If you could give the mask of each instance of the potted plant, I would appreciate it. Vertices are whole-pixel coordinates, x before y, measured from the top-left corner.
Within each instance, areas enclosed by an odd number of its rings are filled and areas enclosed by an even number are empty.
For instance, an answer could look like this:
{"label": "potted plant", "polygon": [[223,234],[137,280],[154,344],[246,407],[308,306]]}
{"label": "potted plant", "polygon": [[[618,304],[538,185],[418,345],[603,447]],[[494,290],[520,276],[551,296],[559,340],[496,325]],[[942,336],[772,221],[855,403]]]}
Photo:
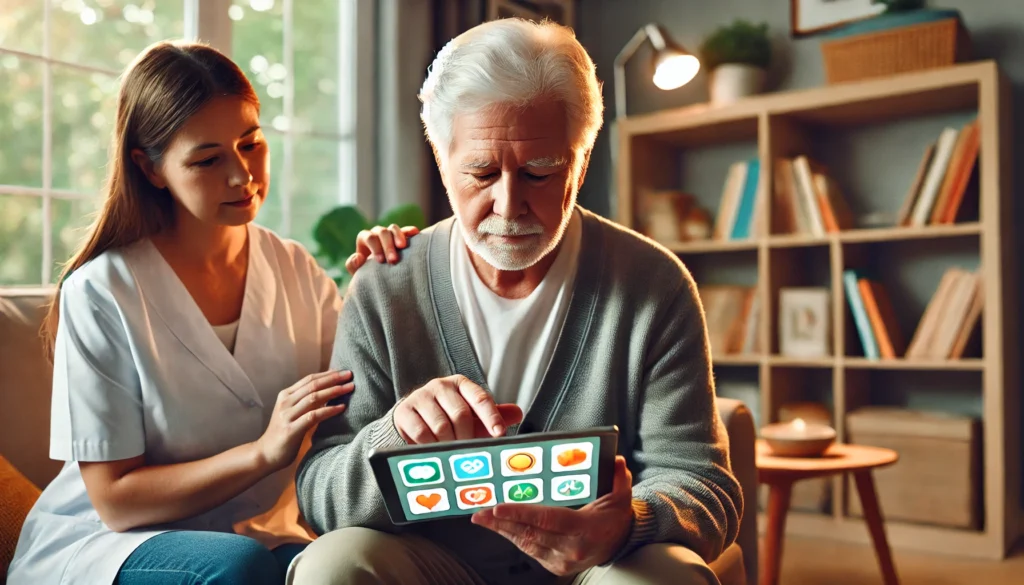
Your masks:
{"label": "potted plant", "polygon": [[746,96],[757,94],[763,90],[772,54],[767,23],[755,24],[738,18],[732,24],[720,26],[702,42],[700,49],[701,64],[710,74],[710,94],[711,102],[717,104],[730,103]]}
{"label": "potted plant", "polygon": [[321,216],[314,228],[312,235],[319,248],[314,255],[337,284],[343,295],[348,284],[350,277],[344,266],[345,262],[356,250],[356,238],[361,230],[370,229],[375,226],[387,226],[393,224],[401,226],[414,226],[421,229],[426,228],[426,218],[421,208],[415,204],[404,204],[393,208],[371,223],[356,206],[348,205],[335,207]]}

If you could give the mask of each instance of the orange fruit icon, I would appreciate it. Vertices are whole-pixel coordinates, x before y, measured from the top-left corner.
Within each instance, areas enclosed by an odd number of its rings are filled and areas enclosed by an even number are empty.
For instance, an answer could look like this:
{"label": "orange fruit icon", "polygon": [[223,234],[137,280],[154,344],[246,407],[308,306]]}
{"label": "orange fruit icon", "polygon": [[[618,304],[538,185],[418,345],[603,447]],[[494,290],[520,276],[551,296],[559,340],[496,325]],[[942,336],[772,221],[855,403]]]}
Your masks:
{"label": "orange fruit icon", "polygon": [[560,465],[564,467],[568,467],[586,462],[587,455],[585,451],[577,448],[573,448],[565,450],[558,454],[557,460]]}
{"label": "orange fruit icon", "polygon": [[420,505],[428,509],[431,509],[441,501],[441,495],[437,493],[433,493],[428,495],[421,494],[416,497],[416,502]]}
{"label": "orange fruit icon", "polygon": [[532,454],[525,452],[521,452],[515,454],[508,458],[507,464],[510,469],[516,472],[524,472],[533,467],[536,461]]}
{"label": "orange fruit icon", "polygon": [[483,504],[492,498],[492,491],[487,487],[481,487],[466,489],[460,492],[459,496],[463,503],[470,506]]}

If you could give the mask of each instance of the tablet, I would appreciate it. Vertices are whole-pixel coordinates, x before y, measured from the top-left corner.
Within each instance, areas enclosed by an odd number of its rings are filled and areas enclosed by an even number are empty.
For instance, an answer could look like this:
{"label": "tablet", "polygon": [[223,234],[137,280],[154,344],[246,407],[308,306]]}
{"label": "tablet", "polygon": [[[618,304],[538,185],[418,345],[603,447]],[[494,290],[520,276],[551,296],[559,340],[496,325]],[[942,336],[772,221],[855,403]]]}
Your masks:
{"label": "tablet", "polygon": [[612,488],[618,433],[616,425],[579,431],[533,433],[489,439],[477,439],[376,449],[369,454],[369,460],[391,521],[397,525],[468,515],[499,503],[526,503],[578,508],[610,492]]}

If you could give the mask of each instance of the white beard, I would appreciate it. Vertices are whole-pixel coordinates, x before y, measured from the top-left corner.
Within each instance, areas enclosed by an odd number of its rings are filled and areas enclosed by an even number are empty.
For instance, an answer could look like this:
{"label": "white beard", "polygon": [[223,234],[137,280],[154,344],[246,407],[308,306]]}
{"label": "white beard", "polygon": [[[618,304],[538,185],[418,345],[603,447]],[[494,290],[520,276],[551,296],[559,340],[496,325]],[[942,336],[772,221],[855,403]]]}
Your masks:
{"label": "white beard", "polygon": [[[470,250],[482,258],[491,266],[501,271],[521,271],[533,266],[556,248],[564,235],[575,208],[570,206],[553,234],[547,234],[539,222],[528,220],[507,220],[495,215],[488,216],[477,226],[467,226],[456,212],[456,220],[459,221],[464,233],[464,239]],[[524,242],[515,244],[490,242],[488,235],[505,236],[530,235]]]}

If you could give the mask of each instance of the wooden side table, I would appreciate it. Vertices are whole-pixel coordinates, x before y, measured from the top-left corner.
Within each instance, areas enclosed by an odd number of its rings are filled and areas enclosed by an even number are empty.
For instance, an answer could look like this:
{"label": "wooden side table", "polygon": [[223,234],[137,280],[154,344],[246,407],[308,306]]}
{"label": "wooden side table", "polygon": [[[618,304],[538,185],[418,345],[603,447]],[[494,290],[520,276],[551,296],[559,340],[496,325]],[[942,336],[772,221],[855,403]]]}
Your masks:
{"label": "wooden side table", "polygon": [[885,585],[898,585],[898,578],[894,567],[876,494],[872,470],[895,463],[899,457],[896,452],[888,449],[848,444],[834,444],[820,457],[808,458],[774,457],[764,439],[758,439],[756,447],[756,464],[759,482],[769,486],[768,523],[764,545],[764,565],[761,574],[761,585],[778,585],[786,518],[789,507],[792,486],[796,481],[848,472],[853,475],[862,505],[864,518],[871,536],[884,580]]}

